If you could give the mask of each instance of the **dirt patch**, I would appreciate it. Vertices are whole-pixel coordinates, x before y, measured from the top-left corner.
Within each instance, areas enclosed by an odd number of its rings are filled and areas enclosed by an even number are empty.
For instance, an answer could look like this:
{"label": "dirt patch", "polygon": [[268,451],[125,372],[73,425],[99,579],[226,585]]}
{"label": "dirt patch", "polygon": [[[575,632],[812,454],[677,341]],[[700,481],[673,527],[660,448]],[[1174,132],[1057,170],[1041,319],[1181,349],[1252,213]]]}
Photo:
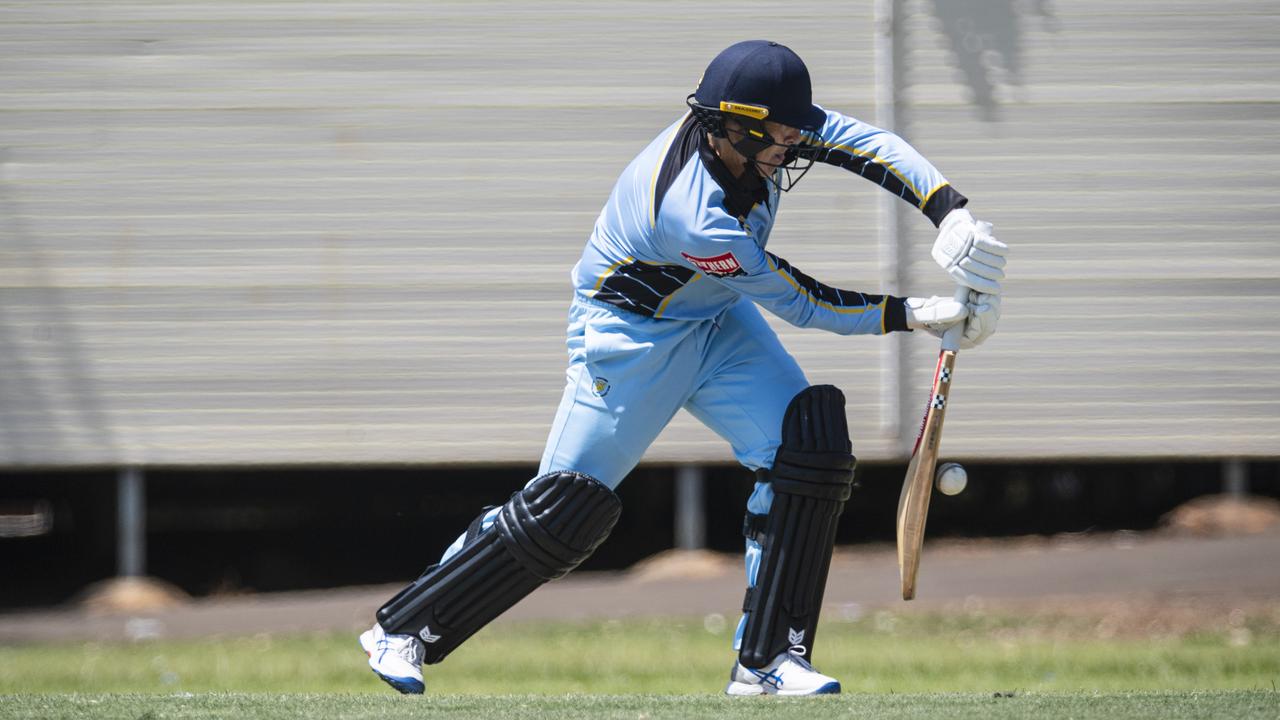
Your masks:
{"label": "dirt patch", "polygon": [[742,561],[740,556],[704,550],[669,550],[651,556],[635,564],[627,573],[628,578],[638,582],[650,582],[663,580],[709,578],[715,578],[742,572]]}
{"label": "dirt patch", "polygon": [[1199,536],[1219,536],[1239,534],[1258,534],[1280,529],[1280,501],[1271,498],[1253,497],[1235,497],[1227,495],[1211,495],[1197,498],[1181,505],[1161,518],[1161,527],[1169,532]]}
{"label": "dirt patch", "polygon": [[178,587],[158,579],[143,577],[127,577],[105,580],[91,585],[82,592],[76,603],[85,612],[92,615],[147,613],[183,607],[191,602],[190,596]]}

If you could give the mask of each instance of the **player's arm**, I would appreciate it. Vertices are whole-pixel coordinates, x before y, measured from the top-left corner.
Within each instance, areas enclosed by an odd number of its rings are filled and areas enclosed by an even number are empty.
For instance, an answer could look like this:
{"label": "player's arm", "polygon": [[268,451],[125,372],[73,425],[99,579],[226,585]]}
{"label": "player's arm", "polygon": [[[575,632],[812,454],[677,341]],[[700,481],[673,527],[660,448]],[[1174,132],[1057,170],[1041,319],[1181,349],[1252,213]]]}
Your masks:
{"label": "player's arm", "polygon": [[820,131],[805,138],[816,160],[848,169],[892,192],[919,209],[940,230],[931,253],[936,262],[958,283],[985,295],[1000,295],[1008,247],[993,236],[989,224],[978,222],[966,207],[967,201],[928,160],[903,139],[895,134],[827,109],[827,119]]}
{"label": "player's arm", "polygon": [[967,313],[966,306],[949,298],[905,298],[837,288],[821,282],[802,272],[780,257],[764,251],[727,213],[711,209],[700,217],[701,222],[694,232],[685,232],[681,240],[669,236],[667,251],[670,257],[744,296],[795,326],[822,329],[841,334],[877,334],[921,328],[938,331],[963,319]]}
{"label": "player's arm", "polygon": [[935,226],[940,226],[950,211],[967,205],[967,198],[954,189],[938,169],[908,143],[895,134],[833,111],[826,110],[827,120],[819,132],[805,136],[805,141],[812,149],[815,160],[847,169],[893,193],[923,212]]}

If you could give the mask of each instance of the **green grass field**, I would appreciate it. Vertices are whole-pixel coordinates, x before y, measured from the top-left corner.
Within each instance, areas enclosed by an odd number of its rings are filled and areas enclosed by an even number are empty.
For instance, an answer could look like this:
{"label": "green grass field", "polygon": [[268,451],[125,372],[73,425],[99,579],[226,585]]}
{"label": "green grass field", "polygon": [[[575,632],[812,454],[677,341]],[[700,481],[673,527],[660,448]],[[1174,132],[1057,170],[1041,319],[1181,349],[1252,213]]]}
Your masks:
{"label": "green grass field", "polygon": [[752,698],[731,699],[712,695],[617,695],[388,697],[383,695],[313,694],[84,695],[0,697],[0,718],[119,718],[131,720],[188,720],[222,718],[282,719],[287,718],[393,719],[410,718],[571,720],[595,718],[641,720],[715,718],[786,720],[812,720],[816,718],[1001,720],[1005,718],[1071,718],[1075,720],[1126,720],[1132,718],[1174,720],[1214,718],[1274,720],[1280,712],[1280,696],[1271,690],[1139,693],[1028,693],[996,698],[989,694],[964,693],[862,694],[800,699]]}
{"label": "green grass field", "polygon": [[836,717],[1057,717],[1121,719],[1143,717],[1280,718],[1280,619],[1273,613],[1250,616],[1231,631],[1154,637],[1102,631],[1090,618],[897,615],[879,613],[851,622],[826,622],[816,651],[820,669],[843,680],[845,696],[786,701],[764,698],[730,699],[719,696],[733,656],[728,646],[731,629],[722,618],[612,621],[583,624],[500,624],[486,629],[442,664],[427,668],[428,697],[406,698],[395,695],[370,673],[352,635],[260,637],[123,644],[43,645],[0,648],[0,718],[117,717],[125,718],[430,717],[728,717],[811,718],[815,712]]}

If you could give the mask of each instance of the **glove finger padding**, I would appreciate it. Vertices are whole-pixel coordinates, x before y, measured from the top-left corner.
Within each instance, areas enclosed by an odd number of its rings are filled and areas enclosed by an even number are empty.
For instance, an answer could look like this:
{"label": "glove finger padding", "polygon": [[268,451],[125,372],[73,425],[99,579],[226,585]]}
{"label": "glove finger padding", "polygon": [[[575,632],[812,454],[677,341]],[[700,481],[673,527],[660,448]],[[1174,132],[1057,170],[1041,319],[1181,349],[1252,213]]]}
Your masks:
{"label": "glove finger padding", "polygon": [[987,280],[997,281],[1004,278],[1005,274],[1000,267],[989,265],[974,256],[969,256],[959,261],[958,266],[966,271],[983,278]]}
{"label": "glove finger padding", "polygon": [[[950,277],[958,284],[983,293],[999,295],[1002,291],[1001,285],[996,280],[987,278],[956,265],[948,270]],[[1001,273],[1001,278],[1003,274],[1000,270],[995,271]]]}
{"label": "glove finger padding", "polygon": [[980,345],[995,332],[1000,315],[1001,307],[1000,296],[980,293],[970,291],[969,297],[969,314],[966,320],[964,332],[960,344],[960,349],[969,349]]}
{"label": "glove finger padding", "polygon": [[994,236],[982,234],[975,234],[973,245],[974,249],[979,250],[1002,257],[1007,256],[1009,249],[1008,245],[994,238]]}
{"label": "glove finger padding", "polygon": [[982,249],[976,245],[970,252],[969,258],[976,261],[994,268],[1002,269],[1006,266],[1007,262],[1006,258],[1001,255],[994,254]]}

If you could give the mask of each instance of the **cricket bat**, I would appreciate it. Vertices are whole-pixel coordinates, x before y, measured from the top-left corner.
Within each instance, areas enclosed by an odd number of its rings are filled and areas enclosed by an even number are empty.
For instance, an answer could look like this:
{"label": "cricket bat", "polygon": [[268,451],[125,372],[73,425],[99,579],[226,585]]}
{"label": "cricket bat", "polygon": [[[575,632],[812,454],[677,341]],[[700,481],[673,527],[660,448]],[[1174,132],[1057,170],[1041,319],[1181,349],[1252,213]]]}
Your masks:
{"label": "cricket bat", "polygon": [[[933,485],[947,402],[957,357],[959,340],[963,331],[963,323],[959,323],[948,330],[944,335],[925,412],[906,473],[900,496],[897,514],[897,545],[902,597],[906,601],[914,598],[927,516]],[[967,301],[968,289],[962,288],[956,291],[955,300]]]}

